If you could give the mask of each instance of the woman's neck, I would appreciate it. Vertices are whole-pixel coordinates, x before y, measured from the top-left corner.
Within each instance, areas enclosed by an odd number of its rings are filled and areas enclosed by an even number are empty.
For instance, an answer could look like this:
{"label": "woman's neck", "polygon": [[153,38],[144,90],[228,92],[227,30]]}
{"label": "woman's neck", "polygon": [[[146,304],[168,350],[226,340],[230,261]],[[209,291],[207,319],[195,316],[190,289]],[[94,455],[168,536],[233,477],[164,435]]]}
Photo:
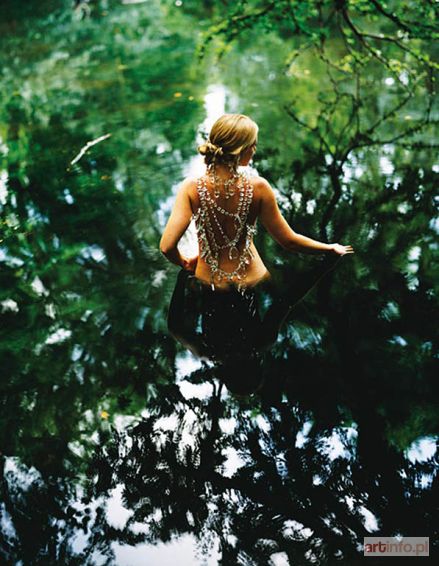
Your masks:
{"label": "woman's neck", "polygon": [[[232,177],[234,173],[227,165],[221,164],[216,164],[215,167],[215,173],[216,177],[223,178],[230,178]],[[211,171],[212,175],[213,173],[213,168]]]}

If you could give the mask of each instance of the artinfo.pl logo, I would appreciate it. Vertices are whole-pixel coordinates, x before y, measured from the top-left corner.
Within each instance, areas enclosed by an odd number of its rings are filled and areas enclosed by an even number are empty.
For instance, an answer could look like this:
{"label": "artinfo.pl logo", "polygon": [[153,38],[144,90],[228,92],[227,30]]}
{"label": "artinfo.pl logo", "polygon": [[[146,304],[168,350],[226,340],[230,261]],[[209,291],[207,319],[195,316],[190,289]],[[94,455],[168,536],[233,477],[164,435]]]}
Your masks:
{"label": "artinfo.pl logo", "polygon": [[429,537],[364,537],[364,556],[429,556]]}

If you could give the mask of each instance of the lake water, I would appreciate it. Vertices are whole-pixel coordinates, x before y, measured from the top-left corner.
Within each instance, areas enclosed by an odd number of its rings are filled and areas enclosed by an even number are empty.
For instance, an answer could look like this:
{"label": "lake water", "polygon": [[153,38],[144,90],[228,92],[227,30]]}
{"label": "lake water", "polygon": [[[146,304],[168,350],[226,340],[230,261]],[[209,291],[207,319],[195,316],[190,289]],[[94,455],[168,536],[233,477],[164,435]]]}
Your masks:
{"label": "lake water", "polygon": [[[213,45],[200,60],[196,50],[203,32],[225,9],[208,2],[110,1],[79,3],[46,1],[35,3],[3,2],[1,20],[0,182],[1,366],[1,560],[2,564],[154,566],[243,565],[356,564],[362,557],[363,536],[430,536],[430,553],[437,552],[437,356],[437,183],[439,164],[430,121],[406,138],[397,135],[422,119],[428,97],[426,82],[417,83],[402,69],[394,76],[373,60],[361,72],[361,90],[354,91],[356,76],[334,69],[310,48],[291,60],[300,43],[295,36],[249,30],[217,61]],[[236,319],[216,309],[220,327],[207,330],[194,315],[193,329],[225,338],[235,366],[199,357],[172,337],[167,324],[168,308],[178,286],[178,269],[159,254],[159,240],[182,179],[205,171],[196,147],[223,112],[247,113],[259,124],[258,149],[249,170],[266,178],[273,186],[284,215],[296,231],[321,241],[351,244],[356,250],[322,278],[290,311],[268,349],[248,352]],[[319,257],[303,253],[286,253],[260,226],[255,243],[288,303],[319,270]],[[190,256],[197,247],[193,225],[180,244]],[[264,290],[258,297],[261,314],[269,312],[276,300]],[[342,46],[334,33],[326,55],[338,56]],[[411,97],[391,115],[389,111],[403,99],[405,86],[413,87]]]}

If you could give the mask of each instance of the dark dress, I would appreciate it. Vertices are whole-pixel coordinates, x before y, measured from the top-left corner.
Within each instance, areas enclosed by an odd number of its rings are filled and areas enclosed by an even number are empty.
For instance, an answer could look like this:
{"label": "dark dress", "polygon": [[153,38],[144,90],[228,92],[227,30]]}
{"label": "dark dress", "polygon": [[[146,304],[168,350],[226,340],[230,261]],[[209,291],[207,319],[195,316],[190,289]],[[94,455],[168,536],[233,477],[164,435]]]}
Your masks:
{"label": "dark dress", "polygon": [[202,339],[208,356],[217,359],[231,356],[244,352],[250,354],[254,349],[259,347],[262,329],[262,322],[260,314],[260,289],[249,287],[241,291],[232,285],[228,290],[212,290],[210,286],[203,283],[191,276],[188,286],[188,305],[193,312],[198,314],[197,326],[201,332]]}
{"label": "dark dress", "polygon": [[182,269],[179,274],[168,314],[168,327],[171,333],[187,348],[195,355],[212,361],[216,366],[218,375],[231,391],[242,394],[257,390],[264,378],[260,370],[263,351],[275,343],[280,329],[290,311],[317,283],[326,273],[334,268],[341,256],[327,256],[316,260],[317,265],[298,280],[288,281],[286,285],[279,285],[270,280],[239,290],[232,285],[226,290],[214,290],[209,286]]}

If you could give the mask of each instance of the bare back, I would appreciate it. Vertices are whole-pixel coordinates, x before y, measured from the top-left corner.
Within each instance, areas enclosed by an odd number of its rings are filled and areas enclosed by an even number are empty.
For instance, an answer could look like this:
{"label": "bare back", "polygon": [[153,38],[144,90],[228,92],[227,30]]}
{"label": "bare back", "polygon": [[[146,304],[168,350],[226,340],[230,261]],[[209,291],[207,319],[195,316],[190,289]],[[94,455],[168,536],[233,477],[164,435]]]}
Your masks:
{"label": "bare back", "polygon": [[[219,226],[213,221],[211,227],[214,233],[215,238],[219,239],[223,236],[222,232],[230,239],[236,232],[236,219],[226,214],[238,210],[240,195],[238,190],[233,195],[227,198],[223,191],[215,200],[219,208],[226,211],[219,220]],[[251,237],[249,249],[251,254],[245,269],[244,281],[240,285],[253,286],[270,275],[257,250]],[[253,192],[246,219],[246,223],[251,226],[256,224],[261,208],[261,193],[263,189],[258,177],[248,177]],[[200,252],[195,273],[197,279],[206,284],[211,284],[211,269],[203,254],[203,239],[198,233],[198,240]],[[237,260],[231,259],[227,249],[219,250],[219,266],[223,271],[231,272],[236,268]],[[201,207],[200,194],[195,181],[188,192],[194,217],[199,212]],[[202,176],[209,197],[213,198],[214,190],[212,181],[207,177]],[[240,254],[244,251],[245,243],[245,237],[243,233],[236,244]],[[215,282],[215,288],[229,289],[231,285],[228,281]],[[231,277],[231,284],[236,286],[240,282],[237,277]]]}

